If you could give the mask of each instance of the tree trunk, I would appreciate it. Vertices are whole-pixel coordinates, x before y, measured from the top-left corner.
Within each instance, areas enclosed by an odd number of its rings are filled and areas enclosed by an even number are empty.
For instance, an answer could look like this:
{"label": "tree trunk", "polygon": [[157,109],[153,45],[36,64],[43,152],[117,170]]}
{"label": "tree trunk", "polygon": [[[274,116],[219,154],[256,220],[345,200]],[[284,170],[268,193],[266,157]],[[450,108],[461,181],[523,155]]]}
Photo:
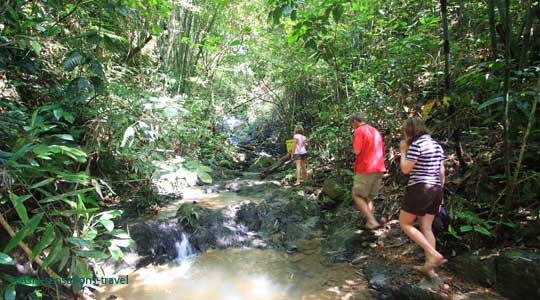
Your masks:
{"label": "tree trunk", "polygon": [[[455,104],[451,97],[451,84],[450,61],[450,49],[449,34],[448,23],[447,0],[440,0],[443,34],[443,48],[445,65],[444,68],[444,99],[449,99],[449,115],[454,115],[456,108]],[[454,144],[454,150],[458,159],[461,173],[467,169],[466,161],[465,163],[462,152],[461,141],[461,127],[458,121],[453,132],[452,137]]]}
{"label": "tree trunk", "polygon": [[[503,126],[504,148],[505,174],[507,181],[507,185],[510,189],[513,185],[513,180],[510,167],[511,161],[511,154],[509,136],[509,110],[510,90],[509,81],[511,65],[510,34],[511,30],[510,23],[510,0],[504,0],[504,20],[505,44],[505,72],[504,76],[503,101],[504,110],[503,115]],[[505,205],[505,213],[509,213],[513,205],[513,197],[512,192],[507,189]]]}
{"label": "tree trunk", "polygon": [[517,69],[520,70],[524,67],[527,61],[527,53],[529,49],[532,30],[532,26],[535,18],[533,2],[535,0],[531,0],[529,5],[527,14],[525,17],[524,23],[523,38],[519,57],[518,62]]}
{"label": "tree trunk", "polygon": [[497,58],[497,46],[496,29],[495,8],[495,1],[497,0],[488,0],[488,11],[489,21],[490,43],[490,48],[492,57],[492,61],[495,61]]}

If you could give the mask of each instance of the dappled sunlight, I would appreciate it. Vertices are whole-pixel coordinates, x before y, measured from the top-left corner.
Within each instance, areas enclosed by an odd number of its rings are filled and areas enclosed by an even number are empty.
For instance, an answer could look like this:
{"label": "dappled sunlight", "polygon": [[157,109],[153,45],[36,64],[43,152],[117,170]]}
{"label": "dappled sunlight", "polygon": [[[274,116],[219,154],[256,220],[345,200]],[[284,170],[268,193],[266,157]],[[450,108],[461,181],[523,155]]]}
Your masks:
{"label": "dappled sunlight", "polygon": [[123,285],[101,287],[97,299],[106,299],[111,295],[117,296],[119,300],[166,299],[206,300],[210,299],[223,300],[233,299],[242,300],[298,300],[363,299],[371,299],[367,290],[367,285],[349,264],[329,264],[317,251],[310,254],[299,253],[288,255],[282,252],[271,250],[245,249],[228,249],[226,250],[211,250],[198,256],[161,266],[147,266],[129,275],[129,285]]}

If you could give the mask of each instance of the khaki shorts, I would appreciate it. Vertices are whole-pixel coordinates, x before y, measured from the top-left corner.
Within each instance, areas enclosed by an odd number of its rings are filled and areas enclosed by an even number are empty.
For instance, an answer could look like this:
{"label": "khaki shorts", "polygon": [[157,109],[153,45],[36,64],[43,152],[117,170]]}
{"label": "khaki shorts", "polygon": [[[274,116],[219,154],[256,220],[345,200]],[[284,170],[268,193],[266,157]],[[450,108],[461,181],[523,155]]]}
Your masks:
{"label": "khaki shorts", "polygon": [[383,173],[375,172],[376,173],[354,174],[354,182],[352,192],[355,195],[363,198],[367,198],[369,197],[373,198],[378,195],[380,189],[382,185],[382,181]]}

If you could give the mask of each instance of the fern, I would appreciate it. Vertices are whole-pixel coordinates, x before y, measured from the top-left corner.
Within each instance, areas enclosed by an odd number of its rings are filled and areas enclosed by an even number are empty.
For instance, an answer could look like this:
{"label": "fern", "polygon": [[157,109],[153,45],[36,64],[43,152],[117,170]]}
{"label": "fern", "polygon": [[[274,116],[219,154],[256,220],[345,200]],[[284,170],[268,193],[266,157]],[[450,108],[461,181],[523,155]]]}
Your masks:
{"label": "fern", "polygon": [[107,89],[105,83],[100,77],[94,76],[89,78],[90,81],[93,86],[96,93],[101,95],[106,93]]}
{"label": "fern", "polygon": [[81,53],[77,51],[72,51],[74,52],[69,53],[64,61],[64,67],[65,71],[69,72],[74,70],[77,66],[81,65],[84,61],[84,57]]}
{"label": "fern", "polygon": [[94,75],[101,78],[105,78],[105,74],[101,65],[96,59],[94,59],[90,61],[90,69]]}

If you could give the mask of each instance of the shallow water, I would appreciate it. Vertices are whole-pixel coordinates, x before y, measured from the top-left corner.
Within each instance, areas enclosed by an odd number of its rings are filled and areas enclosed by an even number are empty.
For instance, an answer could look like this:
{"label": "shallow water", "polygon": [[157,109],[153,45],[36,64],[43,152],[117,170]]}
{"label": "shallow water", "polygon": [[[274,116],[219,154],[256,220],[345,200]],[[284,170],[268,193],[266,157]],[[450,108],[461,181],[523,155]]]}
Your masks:
{"label": "shallow water", "polygon": [[[249,196],[243,196],[231,191],[208,192],[206,187],[191,187],[183,190],[182,193],[182,199],[174,201],[162,207],[158,210],[157,215],[149,215],[147,219],[154,219],[163,220],[173,218],[176,214],[179,206],[183,203],[196,201],[198,205],[213,209],[221,209],[233,205],[239,205],[245,201],[249,201],[257,203],[261,201],[260,197],[255,195]],[[230,182],[235,182],[245,187],[267,184],[269,182],[256,179],[256,173],[248,173],[244,173],[244,178]]]}
{"label": "shallow water", "polygon": [[[158,266],[150,265],[128,274],[116,274],[112,276],[124,277],[128,275],[128,284],[120,285],[107,285],[99,287],[96,299],[103,300],[109,299],[128,300],[178,300],[309,300],[313,299],[322,300],[338,299],[343,300],[358,300],[371,299],[366,281],[355,268],[349,264],[341,264],[329,263],[320,253],[320,239],[298,243],[299,253],[289,254],[278,250],[242,249],[211,250],[195,256],[179,259],[168,264]],[[173,218],[180,205],[189,201],[196,201],[199,205],[214,209],[222,209],[238,205],[247,200],[254,202],[262,201],[261,196],[241,196],[233,192],[207,192],[202,186],[183,190],[183,199],[173,202],[159,210],[158,214],[147,218],[163,220]],[[269,182],[257,180],[255,175],[247,174],[244,178],[236,181],[245,186],[266,184]],[[177,245],[177,254],[188,253],[186,245],[183,241]]]}
{"label": "shallow water", "polygon": [[243,249],[211,250],[205,253],[165,265],[144,267],[129,275],[129,285],[108,285],[103,288],[97,299],[107,299],[112,293],[120,300],[180,299],[185,300],[266,300],[343,299],[371,299],[364,279],[358,275],[353,267],[347,264],[329,264],[318,253],[318,245],[310,249],[304,249],[303,253],[289,254],[273,250]]}

